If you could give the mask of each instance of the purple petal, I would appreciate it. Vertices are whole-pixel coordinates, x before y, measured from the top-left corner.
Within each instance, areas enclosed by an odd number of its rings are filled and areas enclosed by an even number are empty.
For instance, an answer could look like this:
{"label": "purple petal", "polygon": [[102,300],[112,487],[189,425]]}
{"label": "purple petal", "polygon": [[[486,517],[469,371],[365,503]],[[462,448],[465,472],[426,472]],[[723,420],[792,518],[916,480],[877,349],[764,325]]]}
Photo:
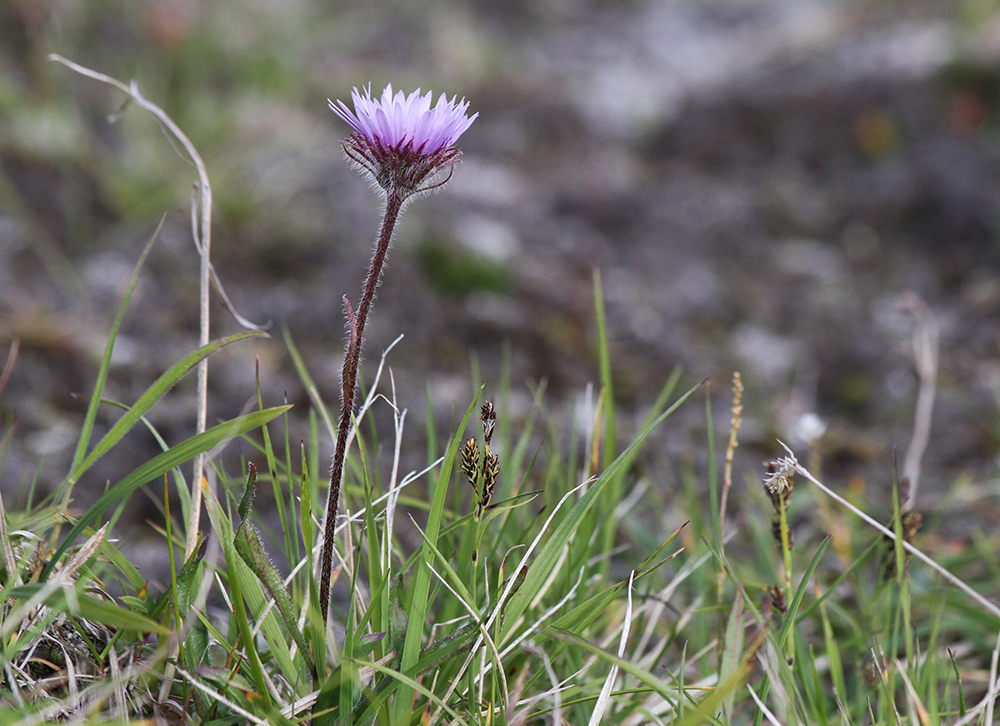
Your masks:
{"label": "purple petal", "polygon": [[471,125],[479,114],[467,115],[469,105],[464,98],[460,101],[454,96],[449,100],[445,94],[440,95],[436,104],[432,107],[433,95],[430,91],[422,95],[419,88],[408,95],[400,91],[393,92],[392,84],[387,84],[378,100],[372,99],[370,83],[361,93],[356,86],[351,94],[354,105],[353,113],[342,101],[330,102],[330,108],[353,129],[364,136],[368,142],[389,149],[401,149],[409,145],[420,153],[428,155],[452,145]]}

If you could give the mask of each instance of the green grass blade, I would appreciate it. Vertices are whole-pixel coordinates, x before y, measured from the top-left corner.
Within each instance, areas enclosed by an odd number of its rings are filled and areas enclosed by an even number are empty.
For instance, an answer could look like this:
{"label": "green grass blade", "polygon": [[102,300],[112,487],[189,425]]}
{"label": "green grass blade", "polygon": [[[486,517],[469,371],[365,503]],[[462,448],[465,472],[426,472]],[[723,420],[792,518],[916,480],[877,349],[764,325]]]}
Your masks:
{"label": "green grass blade", "polygon": [[954,654],[952,650],[948,648],[948,653],[952,668],[954,674],[958,692],[958,700],[959,716],[964,718],[966,714],[966,708],[963,685],[961,678],[961,673]]}
{"label": "green grass blade", "polygon": [[50,559],[40,578],[44,581],[62,556],[78,536],[99,517],[104,510],[132,494],[135,490],[171,469],[184,463],[226,441],[237,437],[264,424],[288,410],[292,406],[286,405],[254,412],[220,424],[177,445],[148,461],[112,487],[80,518]]}
{"label": "green grass blade", "polygon": [[165,219],[165,214],[160,220],[140,256],[114,321],[99,368],[95,388],[90,400],[69,472],[76,472],[84,458],[89,444],[102,394],[107,378],[113,352],[118,333],[133,292],[137,284],[141,270],[150,251],[161,230]]}
{"label": "green grass blade", "polygon": [[[601,615],[605,613],[610,605],[628,585],[628,581],[620,581],[591,596],[572,609],[552,622],[552,627],[559,630],[578,631],[585,629]],[[663,549],[678,536],[684,525],[676,530],[652,553],[636,568],[634,582],[638,582],[642,578],[654,571],[670,557],[655,562],[656,558]]]}
{"label": "green grass blade", "polygon": [[[644,668],[603,649],[586,639],[565,631],[556,631],[554,635],[594,655],[634,677],[661,697],[669,702],[677,692],[677,688]],[[695,710],[677,722],[677,726],[692,726],[704,724],[724,700],[732,696],[743,684],[753,671],[753,649],[749,657],[745,657],[731,675],[724,679],[704,698],[699,702]]]}
{"label": "green grass blade", "polygon": [[[403,648],[400,668],[401,672],[410,672],[419,660],[424,624],[426,620],[431,580],[430,563],[435,558],[429,547],[423,546],[416,566],[407,617],[408,625]],[[477,407],[479,395],[477,395],[469,406],[459,428],[450,445],[437,478],[424,535],[430,542],[436,542],[439,536],[444,513],[451,472],[467,424]],[[409,713],[413,696],[412,689],[407,685],[395,700],[392,723],[409,723]]]}
{"label": "green grass blade", "polygon": [[[617,455],[617,436],[615,412],[615,401],[611,358],[600,272],[595,268],[593,276],[596,333],[601,385],[601,398],[604,404],[600,408],[603,412],[604,430],[601,463],[607,468]],[[611,512],[621,499],[624,483],[622,477],[613,477],[602,482],[601,511]],[[598,518],[600,533],[600,552],[608,552],[614,548],[617,532],[617,520],[611,516]],[[601,573],[607,575],[610,560],[604,559],[599,566]],[[599,473],[600,467],[592,473]]]}
{"label": "green grass blade", "polygon": [[688,391],[671,406],[642,429],[628,448],[612,462],[565,516],[547,541],[543,544],[534,560],[530,565],[524,584],[516,595],[510,601],[504,626],[500,640],[504,639],[546,582],[563,549],[575,534],[581,522],[609,481],[624,474],[631,465],[643,444],[652,431],[680,406],[699,386],[695,386]]}
{"label": "green grass blade", "polygon": [[242,332],[213,342],[196,350],[175,364],[162,375],[111,428],[84,460],[73,469],[68,479],[69,486],[75,484],[84,472],[115,445],[140,418],[160,398],[182,377],[200,362],[220,349],[236,342],[252,337],[268,337],[265,333],[253,332]]}
{"label": "green grass blade", "polygon": [[[379,663],[359,660],[355,662],[359,666],[366,666],[378,672],[399,682],[409,690],[419,692],[430,701],[446,711],[452,720],[447,722],[456,726],[468,726],[469,722],[465,720],[453,709],[446,703],[442,702],[436,695],[419,681]],[[391,723],[406,724],[412,723],[408,717],[405,721],[391,721]],[[397,703],[401,700],[397,698]]]}
{"label": "green grass blade", "polygon": [[295,368],[306,390],[315,410],[321,416],[332,441],[336,441],[336,427],[328,408],[320,396],[318,388],[310,375],[303,359],[292,339],[290,331],[286,327],[283,331],[283,337]]}
{"label": "green grass blade", "polygon": [[796,622],[796,615],[801,604],[810,581],[823,553],[830,542],[830,538],[826,537],[821,543],[801,578],[800,583],[787,607],[786,613],[776,641],[781,648],[784,644]]}
{"label": "green grass blade", "polygon": [[839,701],[846,704],[849,700],[840,645],[837,641],[832,624],[829,618],[825,604],[821,604],[819,611],[822,625],[824,642],[829,663],[829,671],[834,693]]}
{"label": "green grass blade", "polygon": [[709,499],[709,524],[713,537],[718,543],[719,552],[723,550],[722,533],[720,506],[721,494],[719,490],[719,480],[715,444],[715,432],[712,413],[712,400],[710,383],[706,388],[705,414],[706,420],[707,466],[706,470]]}
{"label": "green grass blade", "polygon": [[593,274],[596,331],[602,394],[604,398],[604,404],[605,436],[603,450],[603,457],[606,464],[615,458],[617,451],[614,394],[610,351],[600,271],[595,268]]}

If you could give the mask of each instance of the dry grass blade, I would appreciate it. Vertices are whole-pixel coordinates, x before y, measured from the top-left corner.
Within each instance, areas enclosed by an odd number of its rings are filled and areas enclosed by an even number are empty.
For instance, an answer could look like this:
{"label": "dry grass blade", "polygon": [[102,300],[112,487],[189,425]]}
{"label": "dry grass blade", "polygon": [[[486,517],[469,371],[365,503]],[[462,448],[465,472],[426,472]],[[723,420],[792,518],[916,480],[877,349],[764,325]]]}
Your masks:
{"label": "dry grass blade", "polygon": [[[450,585],[446,579],[431,566],[430,569],[432,573],[456,598],[465,608],[472,618],[472,622],[480,621],[480,635],[466,662],[463,666],[463,671],[473,659],[479,649],[479,644],[483,643],[485,647],[481,652],[482,661],[475,679],[480,690],[480,702],[483,703],[482,691],[485,685],[485,675],[492,670],[492,662],[502,662],[496,646],[490,633],[483,625],[478,612]],[[510,704],[510,694],[506,674],[501,668],[498,672],[501,683],[502,699],[504,703]],[[493,660],[488,666],[485,662],[487,649],[492,656]]]}
{"label": "dry grass blade", "polygon": [[267,719],[262,719],[236,704],[218,691],[207,686],[197,677],[180,667],[176,667],[176,672],[188,681],[192,686],[208,695],[213,699],[225,705],[236,713],[245,718],[251,723],[263,725],[269,723]]}
{"label": "dry grass blade", "polygon": [[915,363],[919,382],[913,437],[906,453],[903,469],[903,475],[909,483],[904,509],[912,508],[919,482],[922,458],[929,442],[933,407],[936,394],[936,379],[938,371],[939,331],[938,325],[924,303],[913,295],[904,300],[915,320],[915,329],[913,333],[913,347]]}
{"label": "dry grass blade", "polygon": [[897,663],[896,673],[902,678],[906,692],[908,703],[912,715],[915,711],[917,718],[915,722],[922,725],[931,723],[930,716],[910,678],[907,676],[905,664],[898,660]]}
{"label": "dry grass blade", "polygon": [[522,709],[511,720],[512,724],[521,724],[525,723],[534,703],[551,696],[551,720],[552,726],[562,726],[562,693],[563,687],[560,682],[548,653],[543,649],[530,642],[525,642],[522,647],[528,653],[540,659],[551,687],[546,691],[540,692],[529,698],[522,705]]}
{"label": "dry grass blade", "polygon": [[780,723],[777,718],[767,707],[748,683],[747,689],[755,703],[763,715],[768,721],[768,722],[774,726],[780,726]]}
{"label": "dry grass blade", "polygon": [[[18,726],[34,726],[38,724],[49,724],[54,722],[88,724],[100,722],[91,711],[92,707],[105,701],[130,684],[137,683],[149,670],[149,663],[132,666],[118,671],[115,676],[98,681],[91,685],[64,699],[58,700],[28,715],[23,716],[17,722]],[[143,698],[143,694],[138,695]]]}
{"label": "dry grass blade", "polygon": [[998,635],[997,643],[992,654],[990,672],[990,686],[987,696],[984,700],[986,705],[984,717],[984,723],[994,723],[993,715],[998,692],[1000,692],[1000,679],[998,679],[998,661],[1000,661],[1000,635]]}
{"label": "dry grass blade", "polygon": [[8,357],[2,372],[0,372],[0,393],[1,395],[13,371],[14,365],[17,359],[20,344],[18,339],[12,339]]}
{"label": "dry grass blade", "polygon": [[[88,539],[71,558],[28,598],[3,616],[2,638],[12,632],[16,646],[4,669],[11,698],[17,706],[24,706],[26,696],[32,700],[43,699],[52,704],[31,715],[40,722],[82,718],[104,703],[108,715],[123,718],[141,709],[147,697],[138,685],[139,674],[148,670],[157,659],[153,658],[139,668],[134,667],[137,651],[135,644],[115,645],[115,626],[94,619],[94,602],[87,605],[77,591],[76,573],[94,557],[105,538],[106,525]],[[64,601],[60,607],[46,605],[59,590]],[[109,597],[98,589],[96,595]]]}
{"label": "dry grass blade", "polygon": [[[77,570],[92,557],[103,540],[108,525],[106,524],[86,541],[65,566],[60,569],[30,598],[5,617],[0,625],[0,638],[5,638],[14,629],[20,627],[28,615],[55,593],[59,589],[69,584]],[[67,589],[67,596],[72,597],[71,589]]]}
{"label": "dry grass blade", "polygon": [[[212,191],[206,167],[195,146],[180,128],[160,107],[144,98],[139,92],[135,80],[128,84],[73,62],[57,54],[50,54],[49,59],[60,63],[80,74],[115,87],[127,94],[132,101],[155,117],[182,146],[197,171],[198,179],[191,206],[193,239],[200,257],[200,347],[207,346],[210,340],[210,287],[214,285],[225,307],[243,327],[262,331],[262,326],[255,325],[236,313],[210,261],[211,241]],[[202,502],[201,491],[205,460],[205,454],[199,454],[195,459],[191,488],[191,512],[187,532],[185,559],[189,557],[197,546]],[[198,395],[196,434],[203,433],[207,427],[207,359],[198,364]]]}
{"label": "dry grass blade", "polygon": [[[612,664],[610,671],[603,685],[589,721],[589,726],[597,726],[601,721],[609,705],[611,692],[618,675],[619,669],[618,665]],[[617,654],[620,658],[624,658],[632,621],[633,608],[632,595],[632,588],[635,576],[634,570],[630,575],[626,590],[627,594],[627,605]]]}

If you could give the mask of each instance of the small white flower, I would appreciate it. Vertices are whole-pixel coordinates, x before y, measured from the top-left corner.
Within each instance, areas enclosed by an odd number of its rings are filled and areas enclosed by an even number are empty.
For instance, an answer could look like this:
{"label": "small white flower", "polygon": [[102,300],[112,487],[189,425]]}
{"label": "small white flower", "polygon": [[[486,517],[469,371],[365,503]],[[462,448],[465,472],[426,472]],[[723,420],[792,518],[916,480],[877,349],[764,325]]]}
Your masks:
{"label": "small white flower", "polygon": [[821,439],[827,430],[827,424],[816,413],[810,412],[804,414],[797,419],[793,427],[793,434],[797,439],[806,444],[812,445]]}

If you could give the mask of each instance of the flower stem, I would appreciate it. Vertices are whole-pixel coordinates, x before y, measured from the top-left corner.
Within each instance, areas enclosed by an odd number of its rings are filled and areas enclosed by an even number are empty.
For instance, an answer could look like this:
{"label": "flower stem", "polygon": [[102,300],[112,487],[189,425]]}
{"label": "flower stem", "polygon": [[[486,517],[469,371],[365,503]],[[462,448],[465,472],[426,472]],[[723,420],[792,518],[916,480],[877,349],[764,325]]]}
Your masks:
{"label": "flower stem", "polygon": [[387,191],[384,215],[359,306],[352,320],[348,306],[349,340],[342,373],[342,408],[337,430],[337,437],[325,514],[325,523],[320,570],[320,591],[319,606],[326,623],[329,614],[330,584],[337,515],[345,462],[348,436],[350,429],[357,386],[357,377],[364,330],[368,314],[378,286],[394,227],[406,196],[397,189],[392,187]]}

